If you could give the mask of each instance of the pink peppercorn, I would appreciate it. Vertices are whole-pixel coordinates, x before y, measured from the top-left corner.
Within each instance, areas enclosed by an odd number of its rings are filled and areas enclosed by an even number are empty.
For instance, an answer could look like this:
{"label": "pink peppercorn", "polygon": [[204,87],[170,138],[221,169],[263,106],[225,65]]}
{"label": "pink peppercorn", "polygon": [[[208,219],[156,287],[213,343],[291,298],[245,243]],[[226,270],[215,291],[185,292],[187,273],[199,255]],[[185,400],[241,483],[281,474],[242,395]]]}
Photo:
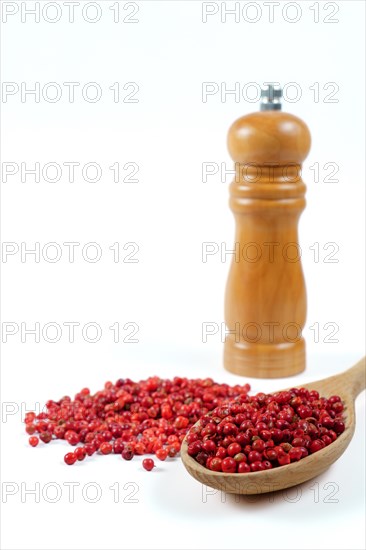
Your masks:
{"label": "pink peppercorn", "polygon": [[[202,465],[209,469],[229,473],[242,473],[257,472],[282,466],[298,461],[313,453],[320,451],[326,446],[331,444],[346,429],[342,415],[343,405],[338,395],[328,399],[319,396],[318,392],[295,388],[275,395],[261,393],[254,396],[242,395],[224,407],[220,406],[201,418],[198,427],[194,426],[194,440],[190,437],[193,431],[188,431],[187,440],[191,442],[188,447],[188,453]],[[203,453],[199,449],[208,451],[216,445],[215,457],[222,462],[215,461],[209,454]],[[207,425],[211,427],[208,435]],[[208,445],[206,437],[210,437]]]}

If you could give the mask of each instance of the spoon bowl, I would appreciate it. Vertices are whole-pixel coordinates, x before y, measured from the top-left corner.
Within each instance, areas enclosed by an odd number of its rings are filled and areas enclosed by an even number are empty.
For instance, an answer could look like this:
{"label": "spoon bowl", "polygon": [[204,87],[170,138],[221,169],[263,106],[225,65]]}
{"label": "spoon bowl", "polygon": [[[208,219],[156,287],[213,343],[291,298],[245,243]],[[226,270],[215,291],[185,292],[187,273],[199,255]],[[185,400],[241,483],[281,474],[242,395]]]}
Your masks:
{"label": "spoon bowl", "polygon": [[356,397],[365,387],[365,357],[355,365],[343,373],[310,383],[299,386],[319,392],[320,396],[329,397],[333,395],[339,395],[344,405],[345,430],[336,440],[323,449],[300,460],[284,466],[280,466],[269,470],[240,474],[234,474],[212,471],[202,466],[187,453],[188,444],[185,438],[182,444],[181,455],[183,463],[188,472],[198,481],[208,486],[228,493],[241,494],[260,494],[285,489],[307,481],[317,476],[323,472],[344,453],[352,438],[355,430],[355,409],[354,405]]}

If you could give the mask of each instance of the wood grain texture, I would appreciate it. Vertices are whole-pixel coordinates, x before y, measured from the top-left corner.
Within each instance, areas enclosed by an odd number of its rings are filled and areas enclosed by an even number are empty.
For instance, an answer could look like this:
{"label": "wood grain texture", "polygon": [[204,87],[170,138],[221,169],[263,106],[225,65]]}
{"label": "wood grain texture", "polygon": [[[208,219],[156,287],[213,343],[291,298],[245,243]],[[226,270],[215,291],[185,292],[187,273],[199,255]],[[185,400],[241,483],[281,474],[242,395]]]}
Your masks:
{"label": "wood grain texture", "polygon": [[244,376],[273,378],[293,375],[305,370],[305,344],[302,333],[306,318],[306,298],[305,283],[301,263],[301,252],[298,242],[298,220],[305,206],[305,185],[301,178],[301,164],[307,155],[310,147],[310,134],[304,122],[292,115],[278,111],[267,111],[252,114],[241,118],[231,126],[228,136],[228,149],[235,163],[236,175],[230,187],[230,206],[234,214],[236,224],[235,249],[227,282],[225,300],[225,319],[228,330],[224,350],[224,365],[227,370]]}
{"label": "wood grain texture", "polygon": [[311,479],[322,473],[343,454],[352,439],[355,428],[355,416],[354,401],[358,394],[366,388],[365,379],[365,357],[352,368],[340,374],[315,382],[298,386],[316,390],[323,396],[340,395],[345,406],[344,412],[346,429],[335,441],[322,450],[294,463],[269,470],[244,474],[228,474],[210,471],[196,462],[187,452],[187,443],[184,439],[181,450],[181,457],[187,471],[197,480],[206,485],[225,492],[239,494],[257,494],[271,492],[291,487]]}

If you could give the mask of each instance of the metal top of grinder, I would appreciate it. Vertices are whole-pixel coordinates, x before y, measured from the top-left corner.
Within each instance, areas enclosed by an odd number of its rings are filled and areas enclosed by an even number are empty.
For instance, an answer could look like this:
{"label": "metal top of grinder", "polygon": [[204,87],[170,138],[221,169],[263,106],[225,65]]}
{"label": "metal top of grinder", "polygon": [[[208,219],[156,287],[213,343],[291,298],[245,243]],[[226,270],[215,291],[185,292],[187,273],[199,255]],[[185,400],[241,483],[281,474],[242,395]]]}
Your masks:
{"label": "metal top of grinder", "polygon": [[280,89],[275,89],[274,85],[269,84],[266,89],[261,89],[261,97],[262,99],[260,105],[260,111],[277,110],[281,110],[282,106],[281,104],[282,90]]}

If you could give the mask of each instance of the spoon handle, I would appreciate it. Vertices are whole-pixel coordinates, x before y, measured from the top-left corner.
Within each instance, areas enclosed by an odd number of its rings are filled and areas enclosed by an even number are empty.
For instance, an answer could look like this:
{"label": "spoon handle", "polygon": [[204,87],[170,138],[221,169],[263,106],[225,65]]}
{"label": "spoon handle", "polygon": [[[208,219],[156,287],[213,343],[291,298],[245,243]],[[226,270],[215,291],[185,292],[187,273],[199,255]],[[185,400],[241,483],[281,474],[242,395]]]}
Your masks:
{"label": "spoon handle", "polygon": [[365,357],[364,357],[349,369],[336,375],[311,383],[304,385],[309,388],[317,390],[322,393],[331,391],[334,394],[342,395],[346,391],[350,396],[354,400],[362,390],[364,390],[366,386],[366,368]]}
{"label": "spoon handle", "polygon": [[343,384],[350,388],[353,398],[355,398],[365,389],[366,385],[366,364],[365,357],[364,357],[359,361],[352,367],[343,373],[339,375],[342,379]]}

